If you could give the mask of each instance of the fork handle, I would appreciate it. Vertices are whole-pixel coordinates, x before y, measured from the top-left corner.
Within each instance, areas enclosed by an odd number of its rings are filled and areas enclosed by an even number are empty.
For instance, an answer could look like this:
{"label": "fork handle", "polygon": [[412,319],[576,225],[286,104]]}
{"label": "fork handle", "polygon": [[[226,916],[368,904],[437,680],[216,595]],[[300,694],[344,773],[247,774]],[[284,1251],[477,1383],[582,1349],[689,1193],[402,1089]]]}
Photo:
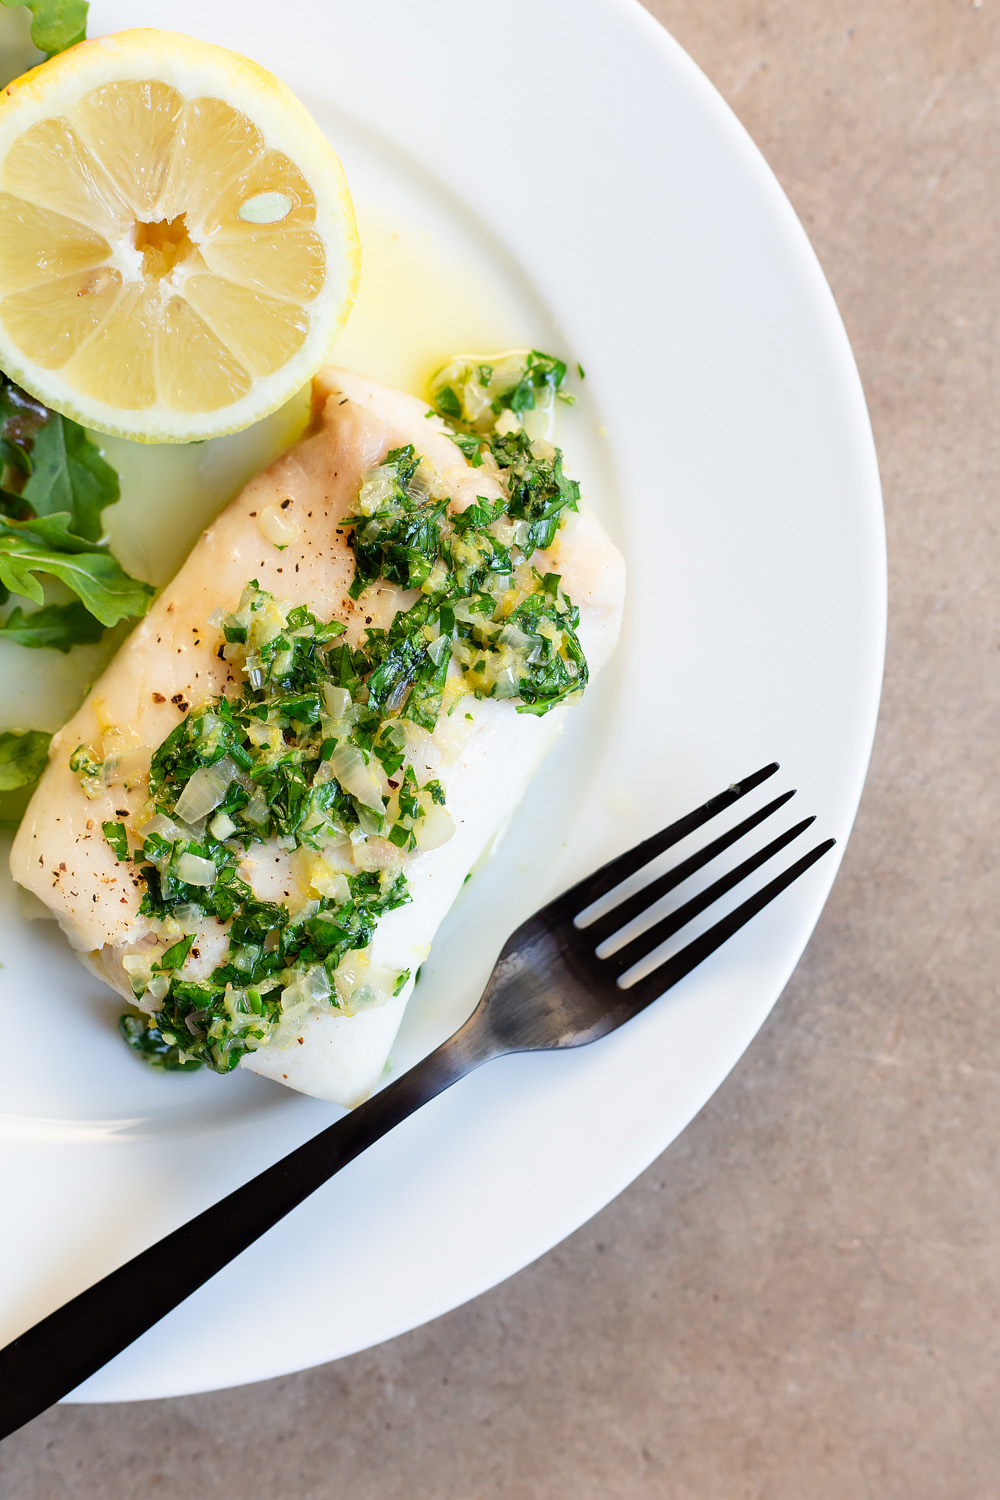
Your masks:
{"label": "fork handle", "polygon": [[417,1109],[497,1052],[477,1011],[465,1026],[408,1072],[269,1168],[72,1299],[0,1350],[0,1440],[65,1396],[170,1312],[350,1161]]}

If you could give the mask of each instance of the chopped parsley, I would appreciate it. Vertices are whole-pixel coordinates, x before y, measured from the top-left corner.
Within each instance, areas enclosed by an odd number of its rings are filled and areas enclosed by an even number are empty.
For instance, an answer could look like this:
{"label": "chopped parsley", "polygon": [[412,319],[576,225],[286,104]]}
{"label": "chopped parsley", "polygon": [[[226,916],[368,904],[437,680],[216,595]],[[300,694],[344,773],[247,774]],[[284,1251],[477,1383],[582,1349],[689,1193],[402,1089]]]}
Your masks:
{"label": "chopped parsley", "polygon": [[345,524],[354,527],[352,542],[356,568],[350,596],[357,599],[365,587],[381,578],[406,590],[424,585],[440,552],[442,524],[448,500],[427,501],[428,487],[416,482],[420,463],[412,445],[391,451],[384,461],[363,484],[359,496],[359,514],[346,519]]}
{"label": "chopped parsley", "polygon": [[[565,363],[533,350],[525,356],[506,356],[495,364],[455,361],[434,378],[432,400],[466,458],[490,477],[500,496],[480,496],[462,511],[449,511],[437,477],[419,459],[412,445],[394,450],[363,478],[357,514],[347,518],[356,565],[352,597],[380,578],[420,592],[420,598],[384,631],[369,631],[365,651],[380,658],[371,688],[384,701],[396,701],[403,716],[432,731],[439,713],[449,666],[455,662],[466,687],[477,696],[516,698],[518,711],[539,714],[580,695],[588,680],[587,664],[576,633],[580,612],[561,591],[559,576],[530,566],[534,552],[550,548],[567,511],[578,509],[579,485],[565,475],[561,453],[539,433],[557,399],[564,399]],[[534,436],[526,423],[529,415],[538,419]]]}
{"label": "chopped parsley", "polygon": [[126,861],[129,857],[127,833],[125,827],[120,823],[112,821],[104,821],[102,827],[105,837],[119,861]]}
{"label": "chopped parsley", "polygon": [[150,1024],[148,1016],[126,1013],[119,1018],[119,1030],[125,1040],[148,1065],[159,1071],[195,1071],[202,1066],[201,1060],[191,1056],[174,1041],[167,1040],[159,1028]]}
{"label": "chopped parsley", "polygon": [[[141,831],[136,860],[146,885],[140,911],[162,925],[198,924],[212,918],[229,927],[227,960],[195,983],[181,973],[193,949],[191,933],[171,945],[149,971],[132,975],[136,994],[157,994],[152,975],[170,974],[149,1023],[169,1045],[223,1073],[272,1035],[281,1022],[318,1003],[349,1012],[390,997],[409,976],[396,973],[372,975],[357,958],[370,945],[379,917],[410,899],[401,870],[402,851],[415,847],[420,822],[443,796],[437,781],[420,788],[409,765],[402,771],[405,744],[397,725],[368,691],[375,662],[340,642],[341,624],[323,624],[306,609],[282,606],[253,582],[246,587],[239,609],[222,622],[225,655],[243,677],[242,691],[189,712],[153,755],[150,769],[151,817]],[[286,905],[259,900],[237,871],[249,848],[271,839],[297,859],[297,874],[310,877],[316,894],[293,912]],[[380,868],[356,870],[351,857],[356,844],[382,838]],[[80,771],[94,773],[81,752]]]}
{"label": "chopped parsley", "polygon": [[572,405],[576,397],[563,390],[568,368],[563,361],[533,349],[525,354],[515,353],[501,356],[491,363],[473,363],[458,357],[438,372],[432,383],[432,400],[437,412],[461,431],[487,436],[507,411],[521,417],[530,412],[550,413],[556,400]]}

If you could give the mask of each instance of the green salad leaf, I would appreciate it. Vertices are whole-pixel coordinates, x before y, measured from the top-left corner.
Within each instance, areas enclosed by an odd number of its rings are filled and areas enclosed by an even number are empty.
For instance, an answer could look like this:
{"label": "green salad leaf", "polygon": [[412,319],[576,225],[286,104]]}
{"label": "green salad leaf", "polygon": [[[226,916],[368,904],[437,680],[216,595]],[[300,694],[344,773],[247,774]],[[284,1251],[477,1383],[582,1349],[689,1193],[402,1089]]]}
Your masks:
{"label": "green salad leaf", "polygon": [[[43,607],[27,617],[18,607],[0,627],[1,633],[23,645],[63,650],[99,639],[102,628],[144,613],[153,590],[125,572],[101,539],[103,509],[119,500],[118,476],[80,425],[45,407],[0,374],[0,460],[4,468],[0,500],[0,603],[13,591]],[[46,602],[41,577],[56,579],[76,595],[78,603]]]}
{"label": "green salad leaf", "polygon": [[88,8],[88,0],[2,0],[3,4],[10,6],[27,6],[32,15],[31,30],[31,40],[38,49],[50,56],[66,49],[85,39]]}
{"label": "green salad leaf", "polygon": [[74,645],[97,642],[103,634],[104,626],[78,600],[65,603],[50,603],[26,615],[18,605],[0,624],[0,639],[31,648],[50,648],[68,652]]}
{"label": "green salad leaf", "polygon": [[49,576],[64,584],[77,596],[88,611],[105,626],[114,625],[122,619],[143,614],[153,591],[149,585],[130,577],[107,551],[65,552],[35,542],[27,535],[11,535],[9,526],[0,526],[0,582],[8,590],[40,604],[44,602],[44,591],[37,575]]}
{"label": "green salad leaf", "polygon": [[52,413],[35,437],[30,456],[32,470],[20,494],[39,518],[64,511],[71,516],[70,529],[83,538],[96,542],[102,533],[101,511],[120,498],[118,476],[80,425],[57,413]]}
{"label": "green salad leaf", "polygon": [[57,551],[71,554],[82,553],[107,554],[108,548],[101,543],[88,540],[72,531],[73,518],[67,511],[40,517],[31,516],[21,519],[0,513],[0,536],[24,537],[28,540]]}
{"label": "green salad leaf", "polygon": [[32,730],[28,731],[8,731],[0,734],[0,792],[12,791],[27,785],[36,780],[45,768],[51,734]]}
{"label": "green salad leaf", "polygon": [[120,499],[118,477],[82,426],[43,405],[0,374],[0,462],[5,466],[4,487],[0,492],[0,514],[19,521],[61,513],[69,515],[68,529],[83,539],[97,543],[102,531],[102,510]]}

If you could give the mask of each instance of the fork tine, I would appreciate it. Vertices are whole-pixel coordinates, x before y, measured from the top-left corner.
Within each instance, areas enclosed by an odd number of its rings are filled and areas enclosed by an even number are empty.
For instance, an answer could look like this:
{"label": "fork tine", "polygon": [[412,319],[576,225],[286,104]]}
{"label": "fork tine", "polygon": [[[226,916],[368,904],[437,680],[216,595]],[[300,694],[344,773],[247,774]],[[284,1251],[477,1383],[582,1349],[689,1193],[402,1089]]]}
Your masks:
{"label": "fork tine", "polygon": [[633,1004],[632,1014],[636,1014],[658,998],[701,963],[788,887],[835,845],[836,841],[832,836],[816,846],[709,929],[636,983],[620,990]]}
{"label": "fork tine", "polygon": [[740,782],[732,784],[700,807],[605,865],[561,895],[537,916],[552,919],[571,916],[595,902],[663,852],[756,788],[780,769],[775,761]]}
{"label": "fork tine", "polygon": [[[778,852],[790,843],[816,820],[811,816],[780,835],[644,932],[601,961],[620,976],[716,901],[753,873]],[[585,928],[581,931],[589,937],[589,929]]]}
{"label": "fork tine", "polygon": [[760,824],[795,795],[794,789],[786,792],[660,876],[595,920],[582,926],[581,930],[596,946],[625,926],[663,896],[711,861],[715,856],[731,846]]}

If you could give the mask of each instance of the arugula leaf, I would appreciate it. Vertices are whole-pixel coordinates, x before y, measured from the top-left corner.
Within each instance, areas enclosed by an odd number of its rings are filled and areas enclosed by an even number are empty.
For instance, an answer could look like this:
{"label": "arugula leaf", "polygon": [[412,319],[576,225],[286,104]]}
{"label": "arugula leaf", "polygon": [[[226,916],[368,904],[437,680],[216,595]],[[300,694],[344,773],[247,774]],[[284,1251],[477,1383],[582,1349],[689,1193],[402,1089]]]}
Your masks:
{"label": "arugula leaf", "polygon": [[10,791],[28,785],[37,779],[45,768],[51,734],[32,730],[23,732],[9,731],[0,734],[0,792]]}
{"label": "arugula leaf", "polygon": [[27,6],[32,15],[31,40],[37,48],[51,56],[85,39],[88,8],[88,0],[2,0],[3,4],[10,6]]}
{"label": "arugula leaf", "polygon": [[35,435],[50,414],[48,408],[38,402],[0,372],[0,459],[6,472],[2,475],[4,487],[0,492],[0,513],[21,517],[29,513],[29,508],[19,494],[33,467],[30,454]]}
{"label": "arugula leaf", "polygon": [[103,544],[91,541],[73,533],[70,529],[73,519],[69,512],[60,512],[49,516],[16,519],[8,515],[0,515],[0,537],[7,536],[25,537],[29,540],[58,551],[72,554],[87,553],[106,555],[109,551]]}
{"label": "arugula leaf", "polygon": [[13,467],[25,475],[30,475],[32,467],[30,456],[24,447],[4,436],[0,438],[0,462]]}
{"label": "arugula leaf", "polygon": [[[79,425],[39,405],[0,374],[0,461],[5,463],[13,490],[0,490],[0,604],[14,591],[42,605],[44,596],[38,573],[59,579],[77,595],[81,604],[49,605],[29,617],[16,609],[0,631],[24,646],[52,646],[62,650],[100,638],[97,622],[104,626],[144,613],[153,590],[128,576],[100,541],[102,509],[119,498],[118,477]],[[17,493],[23,475],[28,477]]]}
{"label": "arugula leaf", "polygon": [[75,645],[97,642],[103,634],[104,627],[80,602],[74,601],[67,603],[54,603],[46,605],[27,615],[17,606],[0,625],[0,637],[26,647],[56,649],[67,653]]}
{"label": "arugula leaf", "polygon": [[82,426],[58,413],[53,413],[36,433],[30,455],[31,473],[21,492],[22,499],[30,505],[39,518],[67,511],[71,515],[70,528],[78,535],[96,543],[102,531],[101,510],[119,500],[120,492],[117,474],[105,460]]}
{"label": "arugula leaf", "polygon": [[150,586],[131,578],[107,552],[94,552],[71,554],[59,552],[36,544],[20,536],[0,536],[0,582],[9,590],[40,604],[44,598],[42,586],[36,575],[40,573],[57,579],[75,592],[86,608],[105,626],[115,625],[123,618],[144,614],[153,591]]}

